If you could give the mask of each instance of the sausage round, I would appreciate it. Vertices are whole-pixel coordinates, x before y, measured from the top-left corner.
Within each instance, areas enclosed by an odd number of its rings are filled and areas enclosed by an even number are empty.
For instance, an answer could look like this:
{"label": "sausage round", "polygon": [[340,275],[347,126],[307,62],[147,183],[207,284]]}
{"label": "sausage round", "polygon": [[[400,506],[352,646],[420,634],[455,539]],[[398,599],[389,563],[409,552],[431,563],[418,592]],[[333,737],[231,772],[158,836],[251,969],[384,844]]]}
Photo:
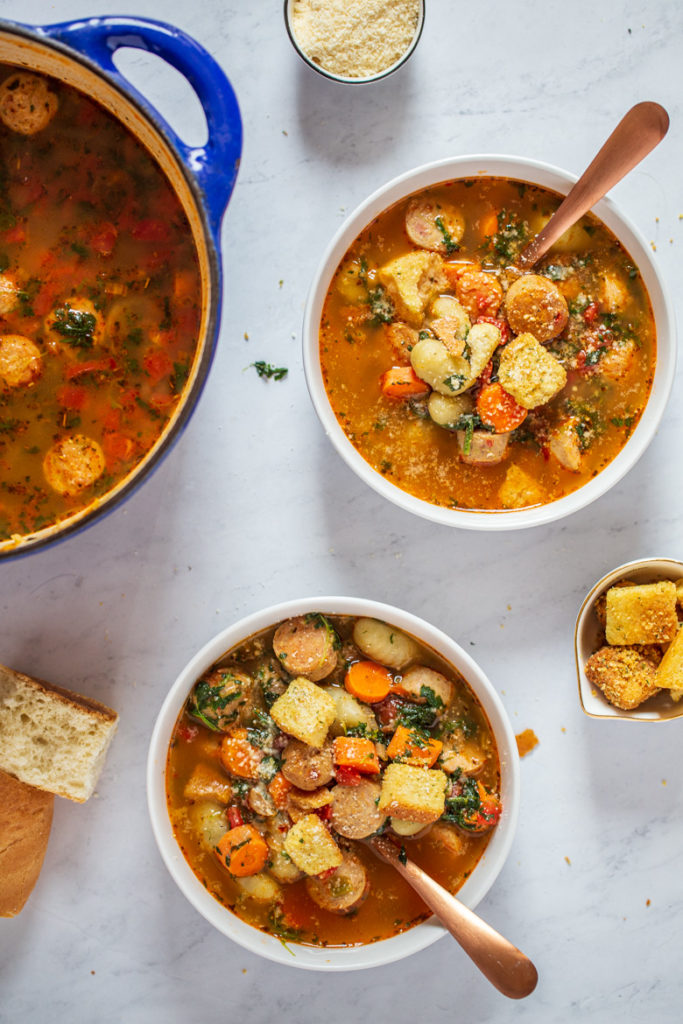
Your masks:
{"label": "sausage round", "polygon": [[548,341],[561,333],[568,321],[568,308],[566,300],[555,283],[542,276],[530,274],[519,278],[509,287],[505,301],[505,311],[508,322],[515,334],[530,333],[540,342]]}
{"label": "sausage round", "polygon": [[58,109],[58,97],[48,87],[47,81],[39,76],[18,71],[5,79],[0,87],[0,118],[7,127],[16,132],[25,135],[31,135],[45,128]]}
{"label": "sausage round", "polygon": [[0,377],[8,387],[17,387],[30,384],[38,378],[42,371],[42,357],[40,351],[33,341],[25,336],[12,334],[0,336]]}
{"label": "sausage round", "polygon": [[444,707],[449,704],[453,693],[453,685],[447,678],[440,673],[425,666],[415,665],[404,673],[400,682],[401,691],[405,691],[411,700],[418,702],[426,701],[421,692],[423,687],[432,691],[435,697],[441,701]]}
{"label": "sausage round", "polygon": [[380,784],[370,780],[363,780],[357,785],[336,785],[332,792],[332,812],[330,822],[333,829],[341,835],[350,839],[364,839],[378,830],[386,819],[378,809],[378,802],[381,790]]}
{"label": "sausage round", "polygon": [[60,440],[48,450],[43,462],[43,470],[48,483],[57,492],[66,496],[72,496],[92,485],[104,471],[105,465],[104,453],[97,442],[83,435],[71,435]]}
{"label": "sausage round", "polygon": [[325,785],[333,779],[333,748],[330,742],[325,743],[322,749],[317,750],[296,739],[290,739],[283,752],[282,765],[282,772],[286,779],[299,789],[310,791]]}
{"label": "sausage round", "polygon": [[336,635],[321,616],[300,616],[283,622],[276,631],[273,640],[273,649],[278,659],[289,674],[296,676],[304,676],[313,682],[323,679],[333,671],[337,664],[337,652],[335,648]]}
{"label": "sausage round", "polygon": [[305,884],[309,896],[322,909],[335,914],[344,915],[358,909],[368,895],[370,887],[364,866],[356,856],[348,852],[344,852],[342,864],[329,875],[322,879],[318,877],[308,877]]}

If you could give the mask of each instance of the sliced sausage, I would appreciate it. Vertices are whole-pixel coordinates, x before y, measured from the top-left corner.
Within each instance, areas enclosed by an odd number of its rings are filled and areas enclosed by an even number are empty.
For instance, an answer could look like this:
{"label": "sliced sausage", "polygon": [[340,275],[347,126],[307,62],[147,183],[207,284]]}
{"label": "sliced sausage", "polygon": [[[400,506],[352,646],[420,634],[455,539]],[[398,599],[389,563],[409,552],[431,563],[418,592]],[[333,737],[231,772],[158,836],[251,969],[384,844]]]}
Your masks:
{"label": "sliced sausage", "polygon": [[505,313],[510,326],[515,334],[530,333],[540,342],[548,341],[561,333],[567,323],[569,314],[566,300],[556,284],[547,278],[538,275],[528,274],[521,277],[509,286],[505,302]]}
{"label": "sliced sausage", "polygon": [[370,780],[363,780],[357,785],[336,785],[332,792],[332,812],[330,823],[333,829],[341,835],[350,839],[362,839],[376,832],[387,818],[377,809],[381,790],[380,784]]}
{"label": "sliced sausage", "polygon": [[49,89],[47,80],[39,76],[23,72],[16,72],[5,79],[0,87],[0,119],[11,130],[24,135],[31,135],[45,128],[53,118],[58,108],[58,96]]}
{"label": "sliced sausage", "polygon": [[458,749],[445,747],[442,753],[440,765],[443,771],[452,775],[458,768],[462,775],[475,775],[479,773],[485,764],[486,758],[485,754],[477,744],[466,741]]}
{"label": "sliced sausage", "polygon": [[13,388],[27,385],[33,383],[40,375],[42,371],[42,357],[39,349],[32,340],[24,336],[11,334],[0,336],[0,376],[6,385]]}
{"label": "sliced sausage", "polygon": [[440,203],[435,200],[426,198],[419,198],[411,201],[406,210],[405,222],[406,232],[413,243],[423,248],[447,255],[457,250],[465,229],[465,223],[462,214],[449,204]]}
{"label": "sliced sausage", "polygon": [[14,310],[18,301],[18,288],[15,282],[8,276],[4,274],[0,274],[0,315],[6,315]]}
{"label": "sliced sausage", "polygon": [[467,435],[465,431],[460,430],[456,432],[461,462],[470,465],[494,465],[499,463],[506,457],[509,438],[509,433],[494,434],[475,430],[469,439],[469,448]]}
{"label": "sliced sausage", "polygon": [[286,779],[299,789],[310,791],[325,785],[333,779],[333,747],[331,742],[326,742],[322,749],[317,750],[296,739],[290,739],[283,753],[282,772]]}
{"label": "sliced sausage", "polygon": [[417,342],[419,337],[418,331],[402,321],[396,321],[386,326],[386,336],[397,357],[407,357],[412,348]]}
{"label": "sliced sausage", "polygon": [[295,676],[304,676],[313,682],[323,679],[331,673],[337,664],[336,635],[322,615],[306,615],[287,620],[278,627],[273,638],[273,649],[278,659],[289,674]]}
{"label": "sliced sausage", "polygon": [[105,468],[105,458],[101,447],[97,442],[83,435],[71,435],[63,438],[49,449],[43,461],[43,471],[49,485],[60,494],[67,496],[75,495],[91,485],[101,476]]}
{"label": "sliced sausage", "polygon": [[202,720],[211,728],[226,732],[235,724],[244,724],[242,713],[246,710],[253,712],[251,698],[253,687],[253,682],[250,677],[231,666],[221,666],[213,669],[196,684],[189,705],[189,713]]}
{"label": "sliced sausage", "polygon": [[321,787],[315,790],[307,791],[292,789],[287,796],[287,811],[293,822],[297,822],[301,818],[312,812],[329,805],[332,800],[332,791],[326,787]]}
{"label": "sliced sausage", "polygon": [[257,815],[265,818],[274,816],[276,813],[276,808],[273,800],[263,782],[259,782],[250,789],[247,801],[250,809]]}
{"label": "sliced sausage", "polygon": [[428,698],[421,693],[423,688],[431,690],[435,697],[442,702],[444,707],[450,703],[453,692],[453,685],[445,676],[438,672],[425,666],[415,665],[407,670],[403,675],[400,682],[400,689],[412,700],[418,702],[426,702]]}
{"label": "sliced sausage", "polygon": [[437,822],[432,825],[430,836],[431,840],[437,843],[445,849],[450,854],[456,856],[461,854],[466,850],[468,843],[467,839],[452,826],[443,822]]}
{"label": "sliced sausage", "polygon": [[348,852],[344,852],[342,864],[323,879],[319,877],[308,877],[305,884],[309,896],[322,909],[335,914],[344,915],[358,909],[368,895],[370,886],[364,866],[356,856]]}

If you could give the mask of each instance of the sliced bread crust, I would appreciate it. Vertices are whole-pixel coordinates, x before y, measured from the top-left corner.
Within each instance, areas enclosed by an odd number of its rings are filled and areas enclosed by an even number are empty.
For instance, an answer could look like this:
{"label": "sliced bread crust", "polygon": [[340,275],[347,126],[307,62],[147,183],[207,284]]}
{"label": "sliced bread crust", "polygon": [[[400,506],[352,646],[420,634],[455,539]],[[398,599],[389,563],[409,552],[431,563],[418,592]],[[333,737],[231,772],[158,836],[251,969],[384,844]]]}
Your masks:
{"label": "sliced bread crust", "polygon": [[21,911],[38,878],[46,851],[53,815],[54,795],[26,785],[9,775],[0,771],[0,917],[13,917]]}
{"label": "sliced bread crust", "polygon": [[106,705],[0,665],[0,769],[14,776],[24,783],[79,802],[85,801],[93,792],[118,721],[118,715]]}

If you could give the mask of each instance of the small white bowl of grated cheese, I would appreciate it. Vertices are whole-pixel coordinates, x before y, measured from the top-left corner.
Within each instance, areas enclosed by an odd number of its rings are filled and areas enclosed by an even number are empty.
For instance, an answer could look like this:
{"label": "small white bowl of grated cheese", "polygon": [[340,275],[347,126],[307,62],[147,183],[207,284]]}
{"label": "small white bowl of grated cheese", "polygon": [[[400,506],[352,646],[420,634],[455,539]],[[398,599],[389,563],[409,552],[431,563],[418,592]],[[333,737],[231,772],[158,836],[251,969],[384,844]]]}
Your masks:
{"label": "small white bowl of grated cheese", "polygon": [[375,82],[394,72],[406,62],[416,47],[422,32],[425,10],[424,0],[284,0],[285,23],[291,42],[302,59],[317,72],[335,81],[353,84]]}

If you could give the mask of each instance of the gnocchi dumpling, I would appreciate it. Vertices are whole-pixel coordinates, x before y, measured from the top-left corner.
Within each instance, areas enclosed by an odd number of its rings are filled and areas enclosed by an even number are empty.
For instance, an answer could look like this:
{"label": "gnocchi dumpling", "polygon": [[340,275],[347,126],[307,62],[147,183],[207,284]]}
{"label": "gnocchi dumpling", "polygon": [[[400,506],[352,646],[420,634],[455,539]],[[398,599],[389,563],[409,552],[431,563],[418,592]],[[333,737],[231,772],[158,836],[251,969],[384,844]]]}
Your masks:
{"label": "gnocchi dumpling", "polygon": [[419,340],[410,353],[411,364],[416,374],[436,391],[442,394],[449,395],[459,394],[468,384],[470,367],[464,356],[451,355],[443,342],[435,338],[430,337]]}
{"label": "gnocchi dumpling", "polygon": [[220,841],[228,830],[224,806],[214,801],[200,801],[192,805],[189,810],[191,823],[200,840],[202,847],[209,852],[213,852]]}
{"label": "gnocchi dumpling", "polygon": [[428,412],[433,422],[442,427],[452,430],[456,429],[456,425],[462,416],[472,413],[474,409],[474,402],[469,394],[462,394],[457,396],[449,397],[433,391],[428,399]]}
{"label": "gnocchi dumpling", "polygon": [[235,877],[234,880],[238,888],[253,900],[259,902],[270,903],[279,899],[280,895],[280,888],[276,881],[266,873],[260,873],[250,876]]}
{"label": "gnocchi dumpling", "polygon": [[419,649],[416,643],[403,633],[387,624],[371,618],[359,618],[354,625],[353,636],[354,641],[361,651],[369,658],[395,670],[401,669],[410,661],[418,656]]}
{"label": "gnocchi dumpling", "polygon": [[377,721],[373,713],[368,706],[361,703],[343,688],[337,687],[330,687],[327,692],[335,702],[336,708],[336,715],[331,730],[333,735],[344,735],[348,729],[363,725],[369,730],[377,730]]}

